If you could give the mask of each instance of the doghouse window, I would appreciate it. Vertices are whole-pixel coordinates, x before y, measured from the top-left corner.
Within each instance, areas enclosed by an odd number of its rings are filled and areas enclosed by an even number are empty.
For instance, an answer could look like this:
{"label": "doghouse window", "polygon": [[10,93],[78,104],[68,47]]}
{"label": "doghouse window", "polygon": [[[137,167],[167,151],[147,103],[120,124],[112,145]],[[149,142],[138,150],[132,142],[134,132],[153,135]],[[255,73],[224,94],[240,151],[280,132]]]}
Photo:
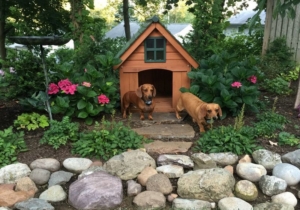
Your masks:
{"label": "doghouse window", "polygon": [[145,42],[145,62],[165,62],[166,58],[166,43],[165,38],[157,37],[153,37],[151,38],[147,38]]}

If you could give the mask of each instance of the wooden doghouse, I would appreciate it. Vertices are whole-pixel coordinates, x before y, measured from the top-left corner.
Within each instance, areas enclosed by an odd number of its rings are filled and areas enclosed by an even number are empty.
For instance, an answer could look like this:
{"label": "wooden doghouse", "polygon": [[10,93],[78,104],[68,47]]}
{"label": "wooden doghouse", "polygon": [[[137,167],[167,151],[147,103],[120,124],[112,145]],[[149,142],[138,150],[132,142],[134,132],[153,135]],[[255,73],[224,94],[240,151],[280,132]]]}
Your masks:
{"label": "wooden doghouse", "polygon": [[155,16],[140,27],[140,30],[131,38],[123,49],[118,53],[117,57],[123,61],[113,68],[119,69],[120,77],[120,92],[121,100],[126,91],[134,91],[141,85],[145,83],[150,83],[154,85],[157,91],[157,96],[155,97],[156,105],[154,112],[173,112],[180,94],[180,88],[183,87],[190,88],[190,80],[186,74],[193,68],[197,68],[198,64],[189,54],[171,33],[160,23],[158,18]]}

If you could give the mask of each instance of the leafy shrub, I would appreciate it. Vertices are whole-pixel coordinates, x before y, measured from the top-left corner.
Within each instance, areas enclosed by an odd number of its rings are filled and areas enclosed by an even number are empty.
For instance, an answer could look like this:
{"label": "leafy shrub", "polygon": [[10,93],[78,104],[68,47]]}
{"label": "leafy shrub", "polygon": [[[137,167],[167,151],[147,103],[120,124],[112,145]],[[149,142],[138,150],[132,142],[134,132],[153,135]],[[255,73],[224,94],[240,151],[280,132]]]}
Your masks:
{"label": "leafy shrub", "polygon": [[279,140],[279,142],[278,140],[279,145],[287,145],[292,146],[299,145],[300,141],[300,139],[295,137],[296,136],[287,132],[280,132],[278,136]]}
{"label": "leafy shrub", "polygon": [[144,142],[150,142],[144,137],[139,135],[121,122],[108,121],[103,118],[100,125],[97,121],[93,130],[91,131],[86,131],[79,134],[79,140],[72,145],[72,153],[77,154],[83,157],[93,157],[102,158],[106,160],[117,154],[119,154],[129,149],[137,149],[141,147]]}
{"label": "leafy shrub", "polygon": [[16,161],[18,153],[27,150],[27,148],[26,144],[24,140],[24,133],[23,131],[19,132],[15,132],[13,131],[13,127],[12,126],[2,131],[0,131],[0,168],[6,165],[8,165]]}
{"label": "leafy shrub", "polygon": [[197,142],[196,147],[193,149],[196,151],[200,151],[206,153],[230,152],[238,155],[247,154],[252,154],[252,152],[260,148],[255,138],[255,133],[252,127],[245,126],[241,128],[238,132],[233,126],[222,126],[204,133],[201,137]]}
{"label": "leafy shrub", "polygon": [[17,129],[21,129],[34,130],[38,128],[44,128],[48,126],[49,126],[49,121],[47,116],[38,114],[39,113],[32,112],[34,113],[24,113],[18,116],[18,118],[14,121],[14,125]]}
{"label": "leafy shrub", "polygon": [[258,97],[260,93],[257,86],[257,80],[262,76],[259,70],[256,66],[256,59],[252,57],[241,61],[237,61],[235,56],[224,51],[219,55],[214,55],[206,60],[201,60],[200,69],[195,70],[188,73],[188,77],[192,80],[190,89],[181,88],[180,90],[183,92],[189,91],[196,95],[206,102],[211,102],[218,103],[222,108],[223,117],[224,119],[229,112],[235,117],[239,112],[243,104],[245,104],[245,110],[250,111],[257,112],[259,107],[259,102]]}
{"label": "leafy shrub", "polygon": [[57,149],[62,145],[66,145],[66,143],[70,140],[74,141],[78,139],[79,124],[70,122],[70,117],[66,116],[60,121],[54,120],[50,121],[50,126],[49,130],[45,131],[43,136],[40,141],[41,144],[47,144],[51,146],[55,149]]}
{"label": "leafy shrub", "polygon": [[243,121],[244,115],[244,105],[243,105],[239,115],[235,118],[235,122],[234,126],[225,126],[227,127],[222,126],[204,133],[201,137],[197,142],[197,146],[193,149],[196,151],[201,151],[205,153],[231,152],[238,155],[247,154],[252,154],[252,152],[260,148],[257,144],[255,131],[253,127],[245,126]]}
{"label": "leafy shrub", "polygon": [[269,91],[267,92],[272,92],[281,95],[286,95],[290,94],[292,90],[289,87],[289,82],[280,77],[277,77],[273,79],[265,79],[264,84],[265,82],[265,88]]}

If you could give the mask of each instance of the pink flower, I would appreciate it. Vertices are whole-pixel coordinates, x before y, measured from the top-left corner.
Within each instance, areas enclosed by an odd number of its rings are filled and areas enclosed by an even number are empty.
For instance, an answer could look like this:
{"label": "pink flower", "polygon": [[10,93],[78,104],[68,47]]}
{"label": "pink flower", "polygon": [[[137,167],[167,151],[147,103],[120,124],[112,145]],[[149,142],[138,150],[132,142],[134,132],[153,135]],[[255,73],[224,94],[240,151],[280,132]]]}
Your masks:
{"label": "pink flower", "polygon": [[239,88],[243,85],[241,83],[236,81],[237,82],[234,82],[230,85],[233,87]]}
{"label": "pink flower", "polygon": [[249,77],[248,78],[248,79],[251,83],[255,84],[257,81],[257,77],[253,75]]}
{"label": "pink flower", "polygon": [[86,87],[91,87],[91,83],[87,82],[82,82],[82,85]]}
{"label": "pink flower", "polygon": [[66,86],[62,88],[60,89],[62,89],[64,93],[74,95],[76,90],[77,90],[77,88],[78,84],[71,84],[73,85]]}
{"label": "pink flower", "polygon": [[84,69],[84,72],[87,72],[87,69]]}
{"label": "pink flower", "polygon": [[55,94],[59,92],[59,87],[54,83],[50,83],[48,87],[48,94]]}
{"label": "pink flower", "polygon": [[10,73],[16,73],[16,72],[13,67],[8,68],[10,69]]}
{"label": "pink flower", "polygon": [[101,104],[108,104],[109,103],[109,99],[106,95],[102,94],[99,96],[98,97],[98,102]]}
{"label": "pink flower", "polygon": [[5,73],[1,68],[0,70],[0,76],[4,76],[5,74]]}
{"label": "pink flower", "polygon": [[58,84],[59,88],[63,90],[65,87],[72,85],[72,83],[68,80],[70,79],[64,79],[66,80],[62,80],[58,82]]}

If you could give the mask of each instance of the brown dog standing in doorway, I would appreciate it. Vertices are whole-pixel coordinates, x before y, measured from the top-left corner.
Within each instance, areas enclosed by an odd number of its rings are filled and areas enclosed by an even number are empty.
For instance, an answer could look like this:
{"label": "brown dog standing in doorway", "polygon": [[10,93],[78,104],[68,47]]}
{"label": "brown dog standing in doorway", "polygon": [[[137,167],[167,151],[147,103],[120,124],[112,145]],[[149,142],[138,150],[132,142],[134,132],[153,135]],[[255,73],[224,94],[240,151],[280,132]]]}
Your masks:
{"label": "brown dog standing in doorway", "polygon": [[153,120],[152,114],[154,110],[155,105],[155,101],[153,99],[156,95],[156,90],[153,84],[143,84],[135,91],[129,91],[124,94],[122,101],[123,114],[123,118],[126,118],[127,109],[129,108],[130,104],[132,104],[136,106],[139,110],[140,118],[140,120],[144,120],[144,113],[148,113],[148,118],[149,120]]}
{"label": "brown dog standing in doorway", "polygon": [[175,111],[177,119],[181,119],[179,112],[185,109],[190,116],[192,117],[194,123],[196,121],[200,129],[200,132],[205,132],[204,126],[208,125],[206,121],[208,120],[217,119],[219,115],[220,117],[222,116],[222,112],[221,108],[218,104],[214,103],[207,103],[203,101],[193,94],[188,92],[186,92],[181,94],[176,106]]}

